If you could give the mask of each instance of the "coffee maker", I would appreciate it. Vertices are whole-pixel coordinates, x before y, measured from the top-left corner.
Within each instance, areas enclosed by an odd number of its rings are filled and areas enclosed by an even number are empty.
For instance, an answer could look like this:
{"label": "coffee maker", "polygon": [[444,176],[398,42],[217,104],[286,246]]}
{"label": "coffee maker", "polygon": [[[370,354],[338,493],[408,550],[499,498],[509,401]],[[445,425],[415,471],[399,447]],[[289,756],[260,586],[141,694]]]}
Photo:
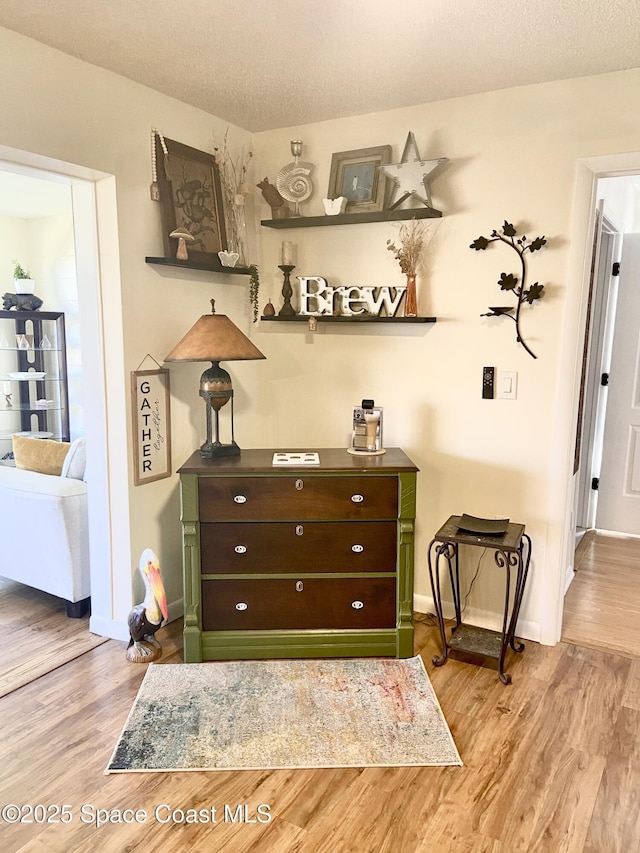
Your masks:
{"label": "coffee maker", "polygon": [[353,408],[353,424],[351,440],[351,445],[347,451],[353,455],[381,455],[386,452],[383,446],[383,408],[375,405],[374,399],[363,399],[361,405]]}

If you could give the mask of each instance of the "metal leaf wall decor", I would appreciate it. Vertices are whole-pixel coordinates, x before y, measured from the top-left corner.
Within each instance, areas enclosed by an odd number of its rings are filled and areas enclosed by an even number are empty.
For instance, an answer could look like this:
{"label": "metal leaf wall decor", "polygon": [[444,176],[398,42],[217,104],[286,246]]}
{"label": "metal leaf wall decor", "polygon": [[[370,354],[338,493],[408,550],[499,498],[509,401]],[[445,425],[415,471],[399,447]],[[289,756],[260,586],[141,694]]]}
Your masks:
{"label": "metal leaf wall decor", "polygon": [[543,296],[544,286],[536,282],[527,288],[526,279],[527,272],[526,261],[526,252],[531,253],[540,250],[547,242],[544,236],[536,238],[532,241],[528,241],[526,236],[517,237],[517,232],[514,226],[505,220],[500,232],[494,229],[489,238],[482,236],[478,237],[469,247],[477,251],[486,250],[490,243],[500,241],[514,250],[519,257],[521,273],[520,278],[511,273],[502,273],[497,283],[503,291],[509,291],[515,296],[517,301],[515,307],[508,306],[490,307],[488,312],[480,316],[507,316],[516,323],[516,339],[533,358],[538,358],[523,340],[520,329],[520,315],[522,306],[525,302],[531,305]]}

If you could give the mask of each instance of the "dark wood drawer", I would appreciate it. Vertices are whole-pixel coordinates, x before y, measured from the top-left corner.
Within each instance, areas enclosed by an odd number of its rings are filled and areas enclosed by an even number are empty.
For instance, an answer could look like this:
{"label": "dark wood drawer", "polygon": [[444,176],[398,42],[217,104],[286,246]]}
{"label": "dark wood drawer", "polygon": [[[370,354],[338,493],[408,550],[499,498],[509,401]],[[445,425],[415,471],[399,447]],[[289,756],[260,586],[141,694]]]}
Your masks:
{"label": "dark wood drawer", "polygon": [[228,630],[293,630],[394,628],[396,624],[396,578],[285,579],[277,578],[256,580],[202,580],[202,626],[205,631]]}
{"label": "dark wood drawer", "polygon": [[312,475],[299,477],[285,476],[263,477],[201,477],[198,482],[200,521],[225,521],[290,520],[294,521],[333,520],[396,519],[398,510],[398,480],[392,476],[347,476],[325,477]]}
{"label": "dark wood drawer", "polygon": [[201,570],[203,574],[218,574],[334,572],[394,572],[396,568],[397,523],[393,521],[369,522],[235,522],[203,523],[200,528],[201,544]]}

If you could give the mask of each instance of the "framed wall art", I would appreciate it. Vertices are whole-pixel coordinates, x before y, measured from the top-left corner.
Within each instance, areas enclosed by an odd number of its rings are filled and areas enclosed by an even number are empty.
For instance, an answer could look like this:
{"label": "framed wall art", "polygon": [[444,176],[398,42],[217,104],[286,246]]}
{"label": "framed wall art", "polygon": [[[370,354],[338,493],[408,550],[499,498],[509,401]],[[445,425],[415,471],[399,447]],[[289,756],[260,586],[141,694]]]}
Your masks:
{"label": "framed wall art", "polygon": [[212,155],[164,137],[166,152],[162,148],[160,136],[156,133],[155,142],[158,171],[157,177],[160,199],[164,252],[166,258],[175,258],[179,239],[168,236],[177,228],[185,228],[194,238],[188,247],[189,258],[201,263],[218,262],[217,252],[228,250],[221,179],[218,165]]}
{"label": "framed wall art", "polygon": [[346,212],[381,211],[385,209],[387,198],[388,182],[386,176],[379,171],[378,166],[389,163],[391,158],[391,145],[381,146],[337,153],[333,154],[329,181],[328,198],[333,199],[341,196],[347,199]]}
{"label": "framed wall art", "polygon": [[134,482],[136,486],[170,476],[171,472],[170,399],[169,369],[161,368],[147,370],[136,370],[131,373],[132,412],[133,422]]}

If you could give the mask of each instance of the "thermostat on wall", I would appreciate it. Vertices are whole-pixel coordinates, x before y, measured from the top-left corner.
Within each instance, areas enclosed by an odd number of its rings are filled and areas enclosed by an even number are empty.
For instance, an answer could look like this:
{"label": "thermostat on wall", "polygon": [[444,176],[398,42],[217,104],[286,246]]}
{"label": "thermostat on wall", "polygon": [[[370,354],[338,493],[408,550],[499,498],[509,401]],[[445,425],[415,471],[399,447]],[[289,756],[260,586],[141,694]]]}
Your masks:
{"label": "thermostat on wall", "polygon": [[320,461],[318,452],[276,452],[273,455],[272,465],[319,465]]}

